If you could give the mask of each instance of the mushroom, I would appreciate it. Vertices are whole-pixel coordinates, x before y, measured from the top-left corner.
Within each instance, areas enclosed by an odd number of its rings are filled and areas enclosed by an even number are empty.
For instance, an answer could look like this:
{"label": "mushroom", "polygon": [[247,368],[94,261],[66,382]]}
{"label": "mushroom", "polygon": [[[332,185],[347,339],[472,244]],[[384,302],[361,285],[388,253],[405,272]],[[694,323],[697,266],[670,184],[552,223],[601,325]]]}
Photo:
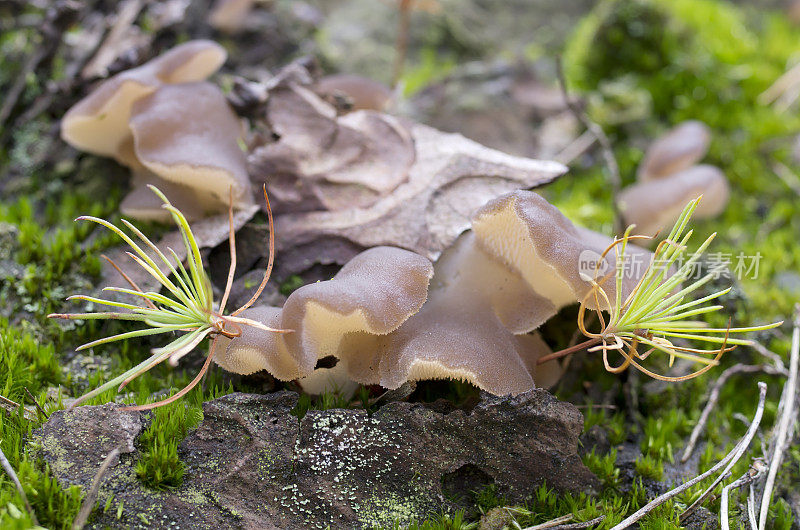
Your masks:
{"label": "mushroom", "polygon": [[256,0],[217,0],[210,13],[208,19],[210,25],[219,30],[226,33],[235,33],[240,30],[243,29],[254,6]]}
{"label": "mushroom", "polygon": [[708,126],[699,121],[692,120],[683,122],[655,141],[646,152],[643,160],[638,168],[637,177],[639,181],[648,181],[665,177],[691,167],[702,159],[708,151],[711,138],[711,132]]}
{"label": "mushroom", "polygon": [[[300,358],[286,348],[282,335],[249,326],[241,326],[241,334],[233,339],[221,338],[214,360],[219,366],[230,372],[246,375],[265,369],[277,379],[287,381],[300,377],[313,370],[316,359],[309,356]],[[246,310],[241,313],[243,317],[261,322],[267,326],[280,330],[281,309],[268,306],[258,306]]]}
{"label": "mushroom", "polygon": [[293,333],[281,335],[254,328],[243,328],[241,336],[231,339],[222,353],[216,357],[216,362],[226,370],[246,374],[265,368],[280,380],[291,380],[311,375],[318,360],[331,355],[341,359],[337,365],[356,381],[369,384],[378,383],[377,362],[372,351],[355,352],[342,346],[350,336],[365,336],[370,338],[391,333],[422,306],[427,296],[428,283],[432,274],[432,266],[426,258],[412,252],[392,247],[376,247],[362,252],[345,265],[331,280],[304,286],[290,295],[282,310],[275,308],[255,308],[244,311],[241,316],[261,321],[270,327],[293,329]]}
{"label": "mushroom", "polygon": [[195,192],[190,188],[164,180],[145,169],[134,169],[131,183],[132,189],[120,204],[120,212],[126,216],[145,221],[166,222],[170,220],[171,216],[170,212],[163,208],[163,202],[146,186],[154,185],[172,199],[173,205],[181,211],[188,220],[202,218],[204,211],[199,207],[200,201]]}
{"label": "mushroom", "polygon": [[351,334],[372,336],[387,335],[396,329],[421,308],[427,297],[428,284],[433,272],[431,263],[419,254],[392,247],[375,247],[362,252],[346,264],[332,280],[304,286],[290,295],[284,306],[281,324],[285,329],[294,329],[295,332],[284,337],[287,347],[293,351],[313,353],[314,360],[333,355],[346,365],[355,380],[366,384],[377,383],[377,374],[370,373],[373,363],[342,347],[342,338]]}
{"label": "mushroom", "polygon": [[637,231],[650,235],[671,225],[677,218],[688,202],[702,194],[703,198],[693,215],[697,219],[713,217],[721,213],[727,204],[730,192],[726,177],[718,168],[708,165],[698,165],[667,177],[635,184],[623,189],[618,198],[621,211],[626,221],[637,225]]}
{"label": "mushroom", "polygon": [[105,81],[67,112],[62,120],[61,135],[66,142],[79,149],[99,155],[112,157],[126,165],[135,165],[136,161],[132,154],[131,134],[128,124],[132,106],[136,101],[153,92],[162,84],[201,81],[217,71],[225,60],[227,54],[222,47],[212,41],[196,40],[178,46],[139,67],[125,71]]}
{"label": "mushroom", "polygon": [[137,101],[133,106],[129,122],[134,140],[134,152],[137,158],[146,168],[166,180],[195,190],[200,209],[222,211],[229,202],[232,188],[234,205],[240,206],[253,203],[246,165],[246,156],[237,141],[242,135],[242,126],[219,88],[206,82],[166,85]]}
{"label": "mushroom", "polygon": [[383,111],[393,98],[394,94],[389,87],[377,81],[360,76],[349,74],[333,74],[320,78],[314,86],[315,91],[325,99],[332,100],[343,96],[347,99],[351,110],[366,110]]}
{"label": "mushroom", "polygon": [[[518,394],[534,388],[535,360],[551,351],[540,338],[524,335],[520,321],[543,320],[551,314],[552,305],[531,290],[518,273],[482,251],[475,243],[475,234],[468,232],[460,237],[454,245],[445,251],[437,262],[428,300],[422,308],[395,332],[379,342],[380,370],[380,384],[387,388],[397,388],[407,380],[454,379],[467,381],[496,395]],[[552,383],[553,377],[548,373],[547,383]]]}
{"label": "mushroom", "polygon": [[[517,191],[494,199],[478,210],[473,217],[472,228],[475,233],[477,245],[489,254],[502,261],[510,269],[518,272],[530,289],[549,303],[548,310],[532,314],[528,320],[519,322],[516,330],[534,329],[564,306],[583,301],[592,288],[591,282],[597,273],[598,279],[615,270],[616,262],[613,252],[600,261],[600,256],[613,240],[599,233],[576,226],[557,209],[538,194],[528,191]],[[642,264],[641,270],[634,269],[624,276],[622,284],[623,297],[633,290],[649,260],[650,252],[633,245],[628,245],[629,259],[640,260]],[[616,296],[615,282],[607,281],[601,285],[611,300]],[[596,308],[594,298],[586,300],[587,307]]]}
{"label": "mushroom", "polygon": [[[516,191],[489,202],[473,216],[473,231],[462,234],[440,257],[433,268],[423,256],[393,247],[375,247],[357,255],[331,280],[302,287],[289,297],[282,311],[270,308],[246,311],[243,316],[260,319],[268,326],[296,330],[283,336],[251,328],[232,340],[216,362],[232,371],[268,369],[279,379],[303,378],[300,383],[315,391],[351,383],[377,384],[393,390],[409,380],[456,379],[471,382],[482,389],[498,395],[522,393],[538,385],[551,385],[561,375],[558,363],[541,369],[535,361],[551,351],[538,335],[529,334],[569,302],[584,301],[595,275],[580,269],[582,258],[593,265],[613,239],[575,226],[554,207],[534,192]],[[623,279],[623,296],[631,291],[644,273],[644,267]],[[318,360],[331,356],[338,359],[336,366],[313,370]],[[648,262],[652,254],[629,244],[628,251]],[[611,281],[603,287],[613,298],[615,286]],[[615,261],[610,255],[603,264],[610,271]],[[587,306],[593,307],[593,300],[586,300]]]}

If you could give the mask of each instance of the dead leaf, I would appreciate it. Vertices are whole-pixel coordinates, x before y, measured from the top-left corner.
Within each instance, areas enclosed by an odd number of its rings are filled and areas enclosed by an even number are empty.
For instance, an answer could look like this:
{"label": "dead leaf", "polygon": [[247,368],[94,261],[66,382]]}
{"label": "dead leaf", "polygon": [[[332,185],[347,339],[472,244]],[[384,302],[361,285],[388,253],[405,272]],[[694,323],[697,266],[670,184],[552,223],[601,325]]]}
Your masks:
{"label": "dead leaf", "polygon": [[309,89],[294,83],[279,86],[270,92],[266,111],[269,124],[275,134],[279,137],[278,141],[255,147],[249,157],[251,177],[257,182],[266,182],[275,201],[275,211],[335,210],[369,205],[390,192],[407,179],[409,169],[414,160],[414,147],[407,129],[398,119],[390,115],[368,110],[356,111],[337,117],[336,109]]}
{"label": "dead leaf", "polygon": [[313,252],[313,241],[335,237],[344,239],[362,247],[391,245],[412,250],[433,260],[465,230],[470,227],[470,216],[474,210],[492,198],[515,189],[536,187],[551,182],[567,170],[561,164],[512,156],[487,148],[460,135],[444,133],[423,125],[414,124],[408,129],[415,149],[415,159],[408,171],[407,179],[390,193],[369,205],[331,211],[292,213],[277,216],[275,225],[279,256],[282,250],[302,246]]}

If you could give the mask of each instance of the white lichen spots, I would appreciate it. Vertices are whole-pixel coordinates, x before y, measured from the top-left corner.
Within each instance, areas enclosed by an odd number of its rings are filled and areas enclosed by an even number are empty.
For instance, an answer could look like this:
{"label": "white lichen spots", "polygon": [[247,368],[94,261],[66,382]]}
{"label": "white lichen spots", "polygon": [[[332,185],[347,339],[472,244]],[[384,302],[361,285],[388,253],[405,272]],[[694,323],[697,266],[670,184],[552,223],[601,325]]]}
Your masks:
{"label": "white lichen spots", "polygon": [[[403,430],[394,424],[349,411],[323,411],[310,411],[304,419],[294,456],[295,471],[297,475],[312,478],[313,482],[302,489],[311,499],[304,497],[295,484],[284,486],[275,500],[288,514],[303,519],[308,527],[323,528],[352,513],[360,521],[409,521],[418,516],[422,507],[418,499],[424,498],[413,480],[408,480],[410,470],[397,467],[401,461],[411,461],[412,444],[404,439]],[[399,483],[407,487],[408,493],[394,493],[388,498],[384,493],[385,485]]]}

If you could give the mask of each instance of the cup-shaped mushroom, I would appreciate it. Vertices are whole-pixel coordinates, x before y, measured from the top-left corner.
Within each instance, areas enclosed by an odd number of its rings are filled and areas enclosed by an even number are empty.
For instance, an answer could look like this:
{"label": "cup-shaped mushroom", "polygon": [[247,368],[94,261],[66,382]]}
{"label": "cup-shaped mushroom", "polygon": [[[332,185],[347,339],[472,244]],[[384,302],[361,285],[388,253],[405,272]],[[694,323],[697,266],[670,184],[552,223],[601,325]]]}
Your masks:
{"label": "cup-shaped mushroom", "polygon": [[132,105],[138,100],[154,91],[159,86],[166,83],[193,82],[203,80],[218,70],[226,58],[226,53],[222,47],[211,41],[196,40],[179,45],[139,67],[122,72],[103,82],[68,111],[62,120],[61,135],[64,140],[77,149],[104,156],[112,157],[127,165],[134,163],[125,145],[130,143],[131,134],[128,123]]}
{"label": "cup-shaped mushroom", "polygon": [[246,157],[237,140],[242,136],[242,126],[219,88],[206,82],[165,85],[135,103],[129,123],[134,139],[134,151],[138,160],[149,170],[165,180],[193,189],[203,200],[201,207],[207,210],[224,210],[229,202],[229,193],[232,188],[234,205],[240,206],[253,203],[246,166]]}
{"label": "cup-shaped mushroom", "polygon": [[[341,380],[341,370],[346,371],[348,377],[361,383],[374,384],[380,382],[376,358],[365,359],[353,348],[342,346],[356,336],[370,340],[391,333],[421,308],[427,297],[427,290],[433,267],[428,259],[412,252],[392,247],[375,247],[355,256],[330,280],[303,286],[289,296],[282,311],[271,308],[248,309],[241,316],[258,320],[271,327],[294,330],[290,333],[278,334],[243,325],[241,336],[231,339],[226,345],[225,354],[216,361],[227,370],[243,374],[265,368],[278,379],[289,380],[311,376],[316,379],[315,367],[319,359],[331,356],[339,358],[336,382]],[[366,349],[364,356],[374,356],[376,352]]]}
{"label": "cup-shaped mushroom", "polygon": [[[530,289],[551,303],[555,311],[566,305],[586,300],[587,307],[594,309],[597,305],[593,297],[585,298],[592,289],[591,280],[598,280],[611,301],[616,295],[616,285],[611,277],[616,269],[616,257],[613,251],[601,260],[601,255],[612,242],[611,238],[584,228],[577,227],[556,208],[539,195],[529,191],[517,191],[490,201],[475,213],[472,224],[478,246],[507,265],[511,269],[518,272]],[[631,266],[623,269],[622,294],[623,298],[633,290],[644,272],[652,254],[634,245],[627,246]],[[606,307],[601,298],[599,306]]]}
{"label": "cup-shaped mushroom", "polygon": [[[239,326],[241,331],[240,335],[231,339],[221,336],[217,339],[219,343],[214,358],[215,362],[224,369],[237,374],[248,375],[264,369],[278,379],[286,381],[298,378],[312,371],[317,359],[296,356],[286,348],[282,334],[243,324]],[[260,306],[245,310],[238,316],[259,322],[274,329],[281,328],[281,309],[267,306]]]}
{"label": "cup-shaped mushroom", "polygon": [[703,198],[694,213],[694,217],[698,219],[713,217],[720,214],[727,204],[729,197],[729,184],[724,174],[718,168],[708,165],[698,165],[665,178],[634,184],[622,190],[618,198],[621,211],[627,223],[637,224],[636,232],[651,235],[672,225],[689,202],[702,194]]}
{"label": "cup-shaped mushroom", "polygon": [[352,110],[368,110],[383,111],[393,98],[393,92],[389,87],[377,81],[360,76],[349,74],[333,74],[321,78],[314,86],[315,91],[322,96],[329,99],[344,96],[349,102]]}
{"label": "cup-shaped mushroom", "polygon": [[427,297],[428,285],[434,269],[429,260],[415,253],[392,247],[374,247],[359,254],[346,264],[331,280],[307,285],[290,294],[284,306],[281,326],[296,331],[283,337],[289,350],[313,359],[335,356],[346,366],[356,371],[351,377],[361,383],[373,384],[378,382],[377,370],[370,376],[371,359],[366,361],[341,345],[347,335],[371,337],[390,334],[421,308]]}
{"label": "cup-shaped mushroom", "polygon": [[146,169],[133,169],[133,176],[131,180],[132,189],[120,204],[120,212],[125,216],[145,221],[168,222],[171,218],[170,212],[163,207],[163,201],[149,189],[147,185],[154,185],[170,198],[170,202],[183,213],[187,220],[192,221],[202,218],[204,214],[201,204],[202,198],[191,188],[170,182],[160,178]]}
{"label": "cup-shaped mushroom", "polygon": [[351,398],[360,385],[351,378],[344,363],[338,363],[331,367],[318,367],[309,375],[296,380],[305,393],[313,395],[319,395],[328,392],[335,394],[346,399]]}
{"label": "cup-shaped mushroom", "polygon": [[[437,261],[428,299],[422,309],[393,333],[376,344],[360,344],[361,348],[379,352],[381,385],[388,388],[397,388],[407,380],[451,379],[467,381],[495,395],[517,394],[535,388],[536,358],[551,351],[541,339],[514,333],[525,333],[532,322],[539,324],[554,314],[556,310],[549,301],[539,296],[528,287],[517,272],[477,248],[473,233],[465,233]],[[550,385],[554,379],[548,374],[545,382]]]}
{"label": "cup-shaped mushroom", "polygon": [[637,177],[639,181],[648,181],[665,177],[676,172],[689,168],[701,160],[707,153],[711,139],[711,132],[708,126],[699,121],[692,120],[681,123],[651,144],[638,168]]}
{"label": "cup-shaped mushroom", "polygon": [[514,395],[533,389],[535,385],[527,363],[522,359],[526,357],[536,358],[550,350],[537,351],[539,343],[525,343],[507,330],[489,308],[472,305],[469,298],[455,297],[439,297],[427,303],[424,308],[389,337],[390,341],[380,359],[381,387],[397,388],[407,381],[445,379],[466,381],[496,395]]}

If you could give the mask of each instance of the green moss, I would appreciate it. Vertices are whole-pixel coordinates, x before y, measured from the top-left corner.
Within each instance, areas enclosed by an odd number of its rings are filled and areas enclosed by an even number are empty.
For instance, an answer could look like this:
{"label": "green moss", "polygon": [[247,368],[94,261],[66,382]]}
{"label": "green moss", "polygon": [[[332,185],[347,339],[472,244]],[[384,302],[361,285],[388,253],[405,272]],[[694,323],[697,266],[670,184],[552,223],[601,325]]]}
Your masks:
{"label": "green moss", "polygon": [[[50,473],[49,468],[39,466],[27,458],[22,460],[16,470],[29,501],[35,512],[40,525],[48,528],[69,530],[72,525],[72,521],[79,511],[82,501],[81,489],[77,486],[63,487]],[[11,482],[4,476],[3,487],[0,491],[0,526],[5,529],[27,529],[33,527],[28,513],[24,507],[24,503],[14,488],[7,483]]]}
{"label": "green moss", "polygon": [[202,411],[197,407],[180,400],[154,410],[152,422],[139,438],[142,453],[136,467],[136,473],[143,484],[154,489],[163,489],[176,487],[181,484],[185,466],[180,460],[177,453],[177,448],[189,429],[197,425],[202,419]]}
{"label": "green moss", "polygon": [[[201,388],[195,388],[183,398],[167,405],[154,409],[151,423],[143,432],[138,439],[141,455],[135,469],[140,481],[146,486],[158,490],[178,487],[182,482],[185,467],[178,454],[178,447],[189,431],[197,426],[203,419],[202,405],[204,401],[215,399],[233,391],[232,387],[225,388],[219,385],[213,376],[206,382],[211,389],[208,393],[203,393]],[[150,393],[140,391],[137,403],[145,403],[154,401]],[[160,395],[157,399],[164,399]]]}
{"label": "green moss", "polygon": [[304,285],[305,281],[301,277],[296,275],[292,275],[279,285],[279,292],[285,296],[289,296],[293,292]]}
{"label": "green moss", "polygon": [[583,462],[600,480],[604,490],[616,490],[619,486],[619,476],[620,470],[616,466],[617,449],[613,449],[606,453],[599,456],[594,450],[583,457]]}
{"label": "green moss", "polygon": [[600,407],[594,407],[590,402],[583,411],[584,413],[584,432],[587,432],[592,426],[598,425],[605,429],[607,433],[610,445],[619,445],[624,441],[627,433],[627,429],[625,425],[625,415],[617,411],[613,414],[608,414],[608,409]]}
{"label": "green moss", "polygon": [[401,525],[398,521],[389,527],[372,527],[375,528],[390,528],[393,530],[407,529],[408,530],[471,530],[478,527],[478,522],[467,523],[465,519],[463,511],[458,511],[453,514],[441,514],[432,519],[420,522],[415,521],[407,525]]}
{"label": "green moss", "polygon": [[643,438],[640,445],[643,455],[662,460],[674,461],[674,450],[684,442],[691,429],[690,424],[684,411],[677,409],[672,409],[661,415],[651,415],[646,418],[643,430]]}
{"label": "green moss", "polygon": [[636,474],[641,477],[655,481],[659,481],[663,480],[664,474],[663,460],[659,459],[650,455],[644,455],[636,460],[635,465]]}
{"label": "green moss", "polygon": [[307,394],[301,394],[296,405],[290,413],[299,419],[303,418],[309,410],[319,410],[340,409],[349,408],[352,400],[344,397],[337,392],[332,392],[328,391],[316,396],[311,396]]}

